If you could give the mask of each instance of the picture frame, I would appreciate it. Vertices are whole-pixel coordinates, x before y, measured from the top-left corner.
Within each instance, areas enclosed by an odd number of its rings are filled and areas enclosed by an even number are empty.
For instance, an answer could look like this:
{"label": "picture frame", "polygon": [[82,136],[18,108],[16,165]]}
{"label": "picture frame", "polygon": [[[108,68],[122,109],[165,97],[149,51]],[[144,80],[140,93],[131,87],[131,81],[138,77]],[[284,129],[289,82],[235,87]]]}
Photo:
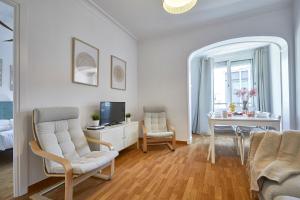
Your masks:
{"label": "picture frame", "polygon": [[72,40],[72,82],[75,83],[92,86],[97,87],[99,86],[99,49],[77,38],[73,37]]}
{"label": "picture frame", "polygon": [[122,90],[126,90],[126,65],[127,65],[126,61],[123,60],[115,56],[111,55],[111,88],[113,89]]}

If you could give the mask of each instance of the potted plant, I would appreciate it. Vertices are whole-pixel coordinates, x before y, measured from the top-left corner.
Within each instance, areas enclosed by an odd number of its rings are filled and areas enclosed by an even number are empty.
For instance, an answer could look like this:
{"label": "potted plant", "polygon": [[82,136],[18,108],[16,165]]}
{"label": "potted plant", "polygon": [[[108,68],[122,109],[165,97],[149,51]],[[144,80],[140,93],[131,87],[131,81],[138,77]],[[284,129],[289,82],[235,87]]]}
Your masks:
{"label": "potted plant", "polygon": [[95,126],[99,126],[100,115],[99,114],[95,112],[96,113],[92,114],[91,118],[92,116],[92,124],[90,125]]}
{"label": "potted plant", "polygon": [[130,113],[126,113],[125,118],[126,116],[126,121],[127,123],[131,122],[131,114]]}

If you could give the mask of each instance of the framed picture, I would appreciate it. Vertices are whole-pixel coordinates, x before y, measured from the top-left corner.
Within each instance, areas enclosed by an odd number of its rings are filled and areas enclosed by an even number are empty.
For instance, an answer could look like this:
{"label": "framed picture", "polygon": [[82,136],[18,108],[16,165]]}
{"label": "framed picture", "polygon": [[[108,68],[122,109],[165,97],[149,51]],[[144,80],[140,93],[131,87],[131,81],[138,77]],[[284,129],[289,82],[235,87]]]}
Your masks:
{"label": "framed picture", "polygon": [[115,56],[111,56],[111,86],[113,89],[126,90],[126,62],[123,60]]}
{"label": "framed picture", "polygon": [[96,88],[99,84],[99,49],[91,45],[76,38],[72,38],[72,78],[74,83],[85,84],[85,85],[96,86]]}

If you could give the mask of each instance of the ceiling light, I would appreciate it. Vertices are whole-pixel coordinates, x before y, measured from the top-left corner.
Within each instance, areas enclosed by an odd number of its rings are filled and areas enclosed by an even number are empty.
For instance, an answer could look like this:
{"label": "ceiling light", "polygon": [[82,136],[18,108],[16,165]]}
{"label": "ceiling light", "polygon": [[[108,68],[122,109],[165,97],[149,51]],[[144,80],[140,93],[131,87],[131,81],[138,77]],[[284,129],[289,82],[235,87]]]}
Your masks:
{"label": "ceiling light", "polygon": [[197,1],[198,0],[163,0],[163,7],[168,13],[175,14],[181,14],[186,12],[193,8],[196,5]]}

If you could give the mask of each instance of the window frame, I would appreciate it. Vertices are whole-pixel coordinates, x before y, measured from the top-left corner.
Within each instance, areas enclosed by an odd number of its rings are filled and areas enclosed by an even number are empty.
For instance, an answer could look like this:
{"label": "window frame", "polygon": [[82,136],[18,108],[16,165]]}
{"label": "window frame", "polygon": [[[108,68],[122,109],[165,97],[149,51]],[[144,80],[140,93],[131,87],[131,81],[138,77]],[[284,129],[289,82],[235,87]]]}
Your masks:
{"label": "window frame", "polygon": [[[213,98],[212,107],[214,112],[215,110],[215,105],[225,105],[226,108],[229,102],[230,104],[232,101],[232,97],[233,93],[232,88],[232,81],[231,77],[232,69],[231,71],[232,65],[232,63],[237,62],[250,61],[251,66],[251,70],[249,73],[248,78],[248,82],[251,83],[252,86],[250,87],[254,87],[254,83],[253,72],[254,68],[253,63],[253,58],[247,58],[249,59],[230,60],[226,60],[222,61],[214,62],[213,66],[212,75],[212,84],[213,86],[211,92],[212,90],[212,100]],[[217,63],[226,63],[227,73],[226,71],[227,76],[226,83],[227,84],[225,96],[226,102],[222,103],[215,103],[215,93],[214,88],[215,90],[214,83],[214,70],[216,66]],[[239,73],[239,80],[241,80],[242,73]],[[254,104],[254,97],[252,97],[252,104]],[[235,103],[233,104],[238,104],[242,105],[242,103]],[[252,75],[252,80],[251,78]]]}

